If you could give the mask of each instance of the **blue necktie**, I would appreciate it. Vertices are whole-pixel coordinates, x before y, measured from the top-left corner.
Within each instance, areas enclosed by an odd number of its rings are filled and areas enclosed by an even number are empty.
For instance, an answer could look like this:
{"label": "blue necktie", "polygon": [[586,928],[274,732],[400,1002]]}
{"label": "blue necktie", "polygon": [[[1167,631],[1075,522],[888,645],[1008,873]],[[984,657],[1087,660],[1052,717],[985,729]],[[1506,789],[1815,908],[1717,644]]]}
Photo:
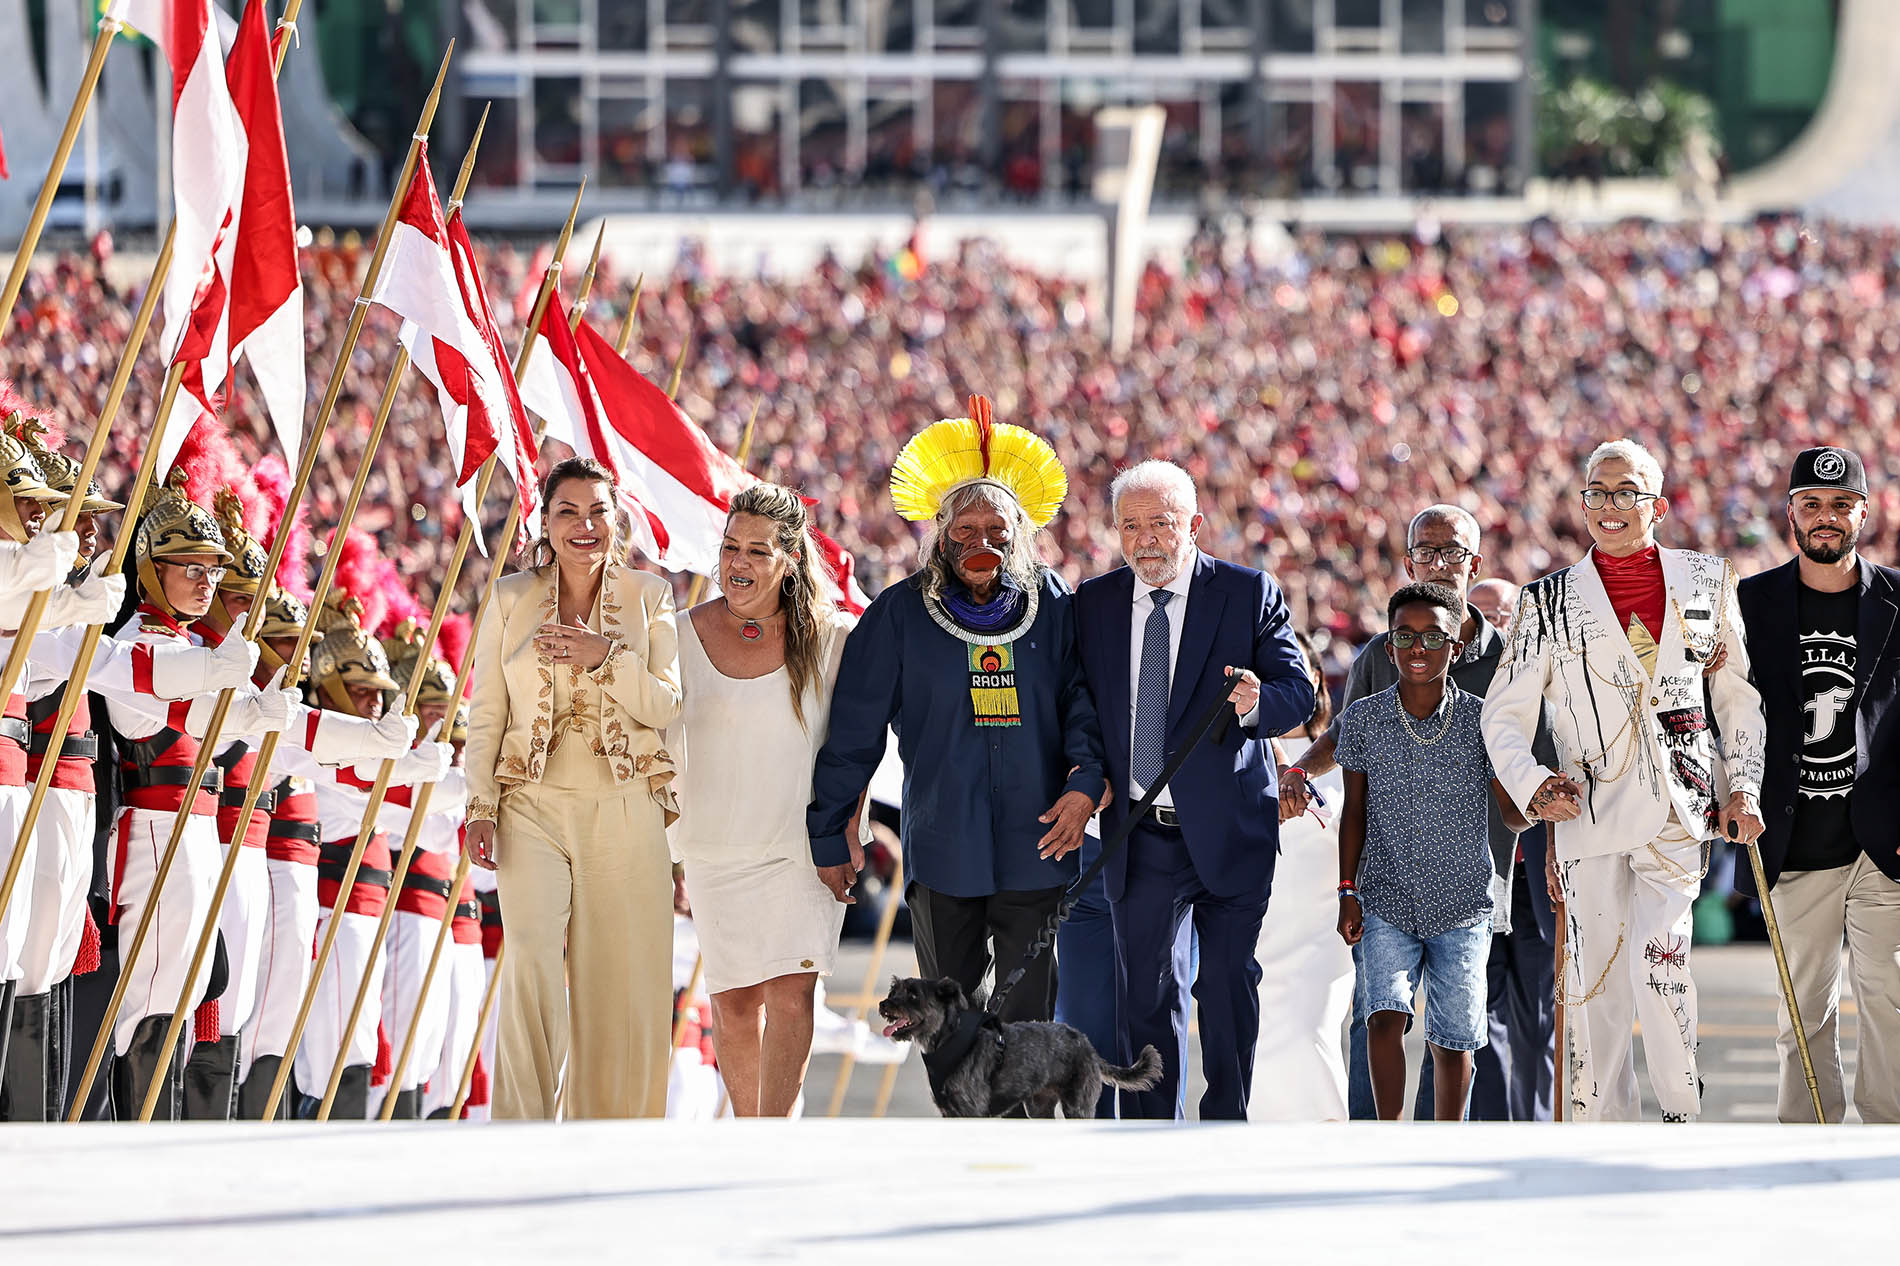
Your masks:
{"label": "blue necktie", "polygon": [[1167,602],[1174,596],[1170,591],[1157,589],[1151,593],[1152,609],[1146,623],[1137,684],[1131,767],[1132,781],[1144,790],[1150,789],[1165,765],[1165,735],[1167,723],[1171,650],[1169,621],[1166,611]]}

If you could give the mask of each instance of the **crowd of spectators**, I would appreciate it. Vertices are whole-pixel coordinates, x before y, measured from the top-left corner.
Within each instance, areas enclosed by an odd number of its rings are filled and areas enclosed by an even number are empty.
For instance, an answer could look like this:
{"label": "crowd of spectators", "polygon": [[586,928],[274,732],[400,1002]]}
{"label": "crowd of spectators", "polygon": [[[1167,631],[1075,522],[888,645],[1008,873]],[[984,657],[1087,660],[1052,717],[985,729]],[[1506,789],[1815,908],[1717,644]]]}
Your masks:
{"label": "crowd of spectators", "polygon": [[[856,553],[859,578],[872,593],[913,566],[915,532],[888,505],[885,477],[900,445],[931,419],[962,415],[968,393],[990,394],[999,416],[1048,436],[1071,470],[1072,491],[1045,550],[1073,581],[1120,562],[1105,493],[1118,466],[1149,456],[1179,460],[1201,483],[1209,551],[1270,569],[1285,587],[1299,626],[1320,631],[1333,670],[1382,618],[1410,512],[1433,500],[1466,505],[1483,523],[1488,572],[1522,582],[1576,559],[1588,545],[1575,498],[1579,460],[1599,439],[1631,434],[1665,458],[1670,506],[1662,541],[1730,554],[1744,575],[1785,557],[1782,489],[1791,456],[1811,443],[1840,443],[1867,456],[1875,504],[1867,553],[1890,560],[1900,513],[1900,450],[1890,443],[1900,389],[1900,232],[1767,220],[1742,225],[1510,226],[1367,236],[1296,235],[1283,257],[1259,259],[1241,244],[1206,235],[1181,259],[1155,261],[1141,278],[1132,351],[1112,355],[1095,290],[1011,264],[996,244],[968,242],[953,259],[832,261],[793,281],[718,274],[688,245],[671,277],[648,279],[633,359],[662,385],[687,338],[680,402],[730,452],[754,403],[761,404],[751,469],[819,498],[819,524]],[[103,402],[139,294],[113,288],[97,259],[73,254],[33,278],[9,338],[8,372],[82,436]],[[437,575],[461,521],[451,501],[434,397],[413,376],[399,396],[359,519],[412,577]],[[346,376],[316,473],[313,518],[323,536],[356,467],[395,347],[393,320],[373,309]],[[368,249],[323,235],[304,255],[312,414],[334,361]],[[154,351],[146,352],[114,434],[109,487],[129,482],[163,375]],[[493,244],[482,263],[510,347],[532,301],[535,259],[510,244]],[[241,442],[256,452],[266,429],[243,370],[228,417]],[[631,285],[604,266],[589,314],[612,336]]]}

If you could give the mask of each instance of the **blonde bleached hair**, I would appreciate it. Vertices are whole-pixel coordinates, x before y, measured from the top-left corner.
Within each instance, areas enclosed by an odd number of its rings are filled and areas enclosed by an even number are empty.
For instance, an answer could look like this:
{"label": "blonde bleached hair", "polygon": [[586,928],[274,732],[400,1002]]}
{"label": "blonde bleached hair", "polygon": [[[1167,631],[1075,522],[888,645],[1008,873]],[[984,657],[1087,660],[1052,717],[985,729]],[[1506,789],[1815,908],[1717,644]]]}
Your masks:
{"label": "blonde bleached hair", "polygon": [[1598,467],[1606,461],[1621,460],[1628,464],[1636,481],[1644,492],[1661,496],[1663,484],[1663,468],[1658,459],[1643,445],[1626,437],[1599,444],[1590,454],[1586,462],[1584,472],[1586,482],[1593,478]]}

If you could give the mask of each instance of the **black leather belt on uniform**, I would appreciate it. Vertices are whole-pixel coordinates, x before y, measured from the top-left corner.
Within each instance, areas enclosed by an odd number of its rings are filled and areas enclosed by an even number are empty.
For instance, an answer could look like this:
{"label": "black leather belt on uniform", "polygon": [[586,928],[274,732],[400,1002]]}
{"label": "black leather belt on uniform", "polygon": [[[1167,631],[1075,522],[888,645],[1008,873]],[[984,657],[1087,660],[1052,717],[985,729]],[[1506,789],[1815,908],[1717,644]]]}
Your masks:
{"label": "black leather belt on uniform", "polygon": [[[223,806],[240,810],[248,793],[248,787],[228,786],[223,789],[219,800]],[[256,812],[267,814],[274,812],[278,802],[277,793],[273,790],[260,794],[255,806]]]}
{"label": "black leather belt on uniform", "polygon": [[[186,786],[190,783],[191,767],[181,766],[155,766],[142,769],[136,766],[122,766],[123,783],[126,789],[154,786]],[[216,794],[222,790],[222,773],[213,767],[207,770],[200,786],[200,792]]]}
{"label": "black leather belt on uniform", "polygon": [[440,878],[417,873],[413,869],[406,874],[402,885],[404,889],[430,892],[445,899],[450,895],[452,880],[445,877]]}
{"label": "black leather belt on uniform", "polygon": [[27,747],[32,735],[30,723],[22,718],[5,717],[0,719],[0,738],[10,739],[22,748]]}
{"label": "black leather belt on uniform", "polygon": [[[340,883],[347,868],[350,856],[354,849],[353,841],[348,844],[325,844],[320,846],[318,867],[320,877]],[[354,884],[389,889],[392,876],[391,870],[359,865],[355,878]]]}
{"label": "black leather belt on uniform", "polygon": [[1172,807],[1157,805],[1151,809],[1150,816],[1152,821],[1155,825],[1174,830],[1179,830],[1179,820],[1178,815]]}
{"label": "black leather belt on uniform", "polygon": [[273,819],[268,834],[270,838],[281,839],[293,839],[315,844],[321,844],[320,824],[314,822]]}
{"label": "black leather belt on uniform", "polygon": [[[60,746],[57,759],[96,759],[99,751],[98,737],[93,733],[77,736],[68,735]],[[31,755],[42,756],[48,751],[50,734],[35,732],[31,736],[26,748]]]}
{"label": "black leather belt on uniform", "polygon": [[479,919],[481,912],[479,902],[473,901],[459,903],[456,907],[456,919],[475,920]]}

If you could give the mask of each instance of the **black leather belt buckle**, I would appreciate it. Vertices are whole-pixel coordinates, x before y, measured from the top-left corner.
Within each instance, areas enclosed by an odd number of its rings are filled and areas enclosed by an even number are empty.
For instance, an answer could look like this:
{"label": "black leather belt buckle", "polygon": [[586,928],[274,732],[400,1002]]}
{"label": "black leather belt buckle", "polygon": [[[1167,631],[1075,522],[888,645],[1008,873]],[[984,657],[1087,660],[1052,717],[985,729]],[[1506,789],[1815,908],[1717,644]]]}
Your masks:
{"label": "black leather belt buckle", "polygon": [[1179,820],[1177,812],[1170,806],[1155,805],[1151,811],[1151,821],[1156,825],[1175,830],[1179,830]]}
{"label": "black leather belt buckle", "polygon": [[6,717],[0,719],[0,736],[10,740],[23,748],[29,745],[32,734],[30,723],[20,718]]}

